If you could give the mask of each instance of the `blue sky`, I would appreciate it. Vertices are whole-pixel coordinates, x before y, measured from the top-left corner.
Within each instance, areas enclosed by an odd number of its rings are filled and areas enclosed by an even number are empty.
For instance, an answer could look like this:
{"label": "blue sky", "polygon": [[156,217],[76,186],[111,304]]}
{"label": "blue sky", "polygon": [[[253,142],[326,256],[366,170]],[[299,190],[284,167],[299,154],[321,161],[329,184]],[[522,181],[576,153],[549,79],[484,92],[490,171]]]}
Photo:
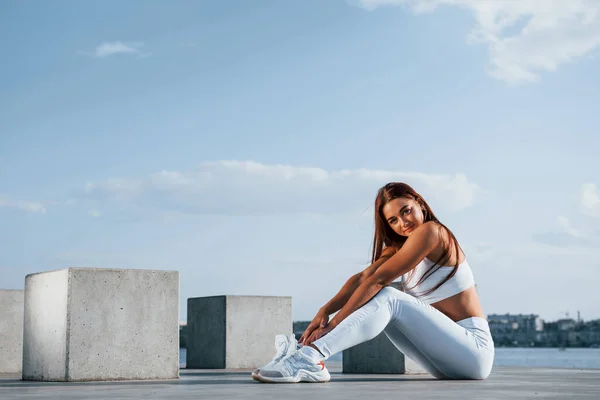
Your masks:
{"label": "blue sky", "polygon": [[181,320],[185,319],[187,298],[222,294],[293,295],[294,319],[307,319],[342,286],[346,278],[366,266],[371,251],[372,205],[376,189],[391,180],[406,181],[425,196],[440,219],[455,232],[473,268],[486,313],[537,313],[550,320],[581,311],[583,319],[600,318],[600,299],[595,289],[600,285],[600,167],[597,105],[600,101],[600,3],[576,0],[567,3],[457,0],[252,1],[96,2],[59,1],[48,4],[7,0],[0,5],[0,147],[0,288],[22,288],[27,273],[72,267],[176,269],[181,272]]}

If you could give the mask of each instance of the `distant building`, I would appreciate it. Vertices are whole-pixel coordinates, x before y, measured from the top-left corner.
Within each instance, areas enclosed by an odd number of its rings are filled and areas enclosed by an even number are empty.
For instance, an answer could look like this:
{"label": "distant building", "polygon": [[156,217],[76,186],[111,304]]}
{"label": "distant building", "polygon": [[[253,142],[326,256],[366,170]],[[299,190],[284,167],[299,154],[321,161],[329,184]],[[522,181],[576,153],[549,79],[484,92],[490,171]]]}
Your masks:
{"label": "distant building", "polygon": [[546,323],[539,316],[532,314],[527,315],[519,314],[493,314],[488,316],[488,321],[495,345],[499,347],[508,346],[529,347],[533,346],[554,347],[600,347],[600,320],[585,322],[578,316],[577,320],[568,318]]}
{"label": "distant building", "polygon": [[556,321],[558,328],[559,331],[568,331],[573,330],[578,324],[577,320],[572,319],[569,318],[565,319],[560,319]]}
{"label": "distant building", "polygon": [[490,314],[487,318],[491,333],[495,343],[501,346],[505,345],[528,346],[534,346],[543,340],[544,322],[542,318],[535,314],[510,314]]}
{"label": "distant building", "polygon": [[570,347],[596,347],[600,346],[600,331],[593,331],[586,330],[582,331],[571,331],[567,332],[567,342],[566,344]]}

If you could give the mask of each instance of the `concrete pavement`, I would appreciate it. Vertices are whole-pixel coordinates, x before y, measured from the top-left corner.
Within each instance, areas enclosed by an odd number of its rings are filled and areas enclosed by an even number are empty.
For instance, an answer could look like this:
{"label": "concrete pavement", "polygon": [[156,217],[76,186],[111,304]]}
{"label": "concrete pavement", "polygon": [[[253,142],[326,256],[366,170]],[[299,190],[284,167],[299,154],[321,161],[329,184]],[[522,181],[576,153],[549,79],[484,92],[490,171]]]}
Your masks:
{"label": "concrete pavement", "polygon": [[292,400],[319,399],[335,400],[360,399],[482,399],[540,399],[544,398],[567,399],[600,399],[600,370],[553,369],[545,368],[496,367],[489,378],[483,381],[440,381],[428,375],[413,376],[403,375],[358,375],[341,373],[341,362],[327,362],[332,376],[331,382],[319,384],[264,384],[253,381],[248,370],[181,370],[180,379],[163,381],[65,383],[29,382],[20,381],[20,375],[0,375],[0,399],[6,400],[13,399],[198,399],[288,399]]}

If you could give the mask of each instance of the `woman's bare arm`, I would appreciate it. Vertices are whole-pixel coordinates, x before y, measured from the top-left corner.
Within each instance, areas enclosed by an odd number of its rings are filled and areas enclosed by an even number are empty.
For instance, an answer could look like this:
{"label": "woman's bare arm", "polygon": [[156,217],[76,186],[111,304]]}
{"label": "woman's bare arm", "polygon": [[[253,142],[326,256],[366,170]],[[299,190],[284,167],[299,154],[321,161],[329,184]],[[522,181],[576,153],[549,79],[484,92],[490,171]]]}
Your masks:
{"label": "woman's bare arm", "polygon": [[352,276],[348,280],[335,296],[320,309],[329,315],[340,310],[347,302],[355,291],[362,283],[376,272],[378,268],[386,262],[396,251],[391,248],[386,248],[379,259],[370,265],[364,270]]}
{"label": "woman's bare arm", "polygon": [[350,298],[356,289],[367,279],[374,274],[377,269],[382,265],[394,254],[395,250],[391,248],[386,248],[379,259],[370,265],[364,270],[352,276],[348,280],[335,296],[321,308],[303,333],[298,341],[302,344],[309,335],[318,328],[326,326],[329,319],[329,315],[334,313],[341,309]]}
{"label": "woman's bare arm", "polygon": [[400,250],[387,260],[371,275],[359,285],[345,304],[328,325],[331,329],[335,327],[349,315],[361,307],[374,297],[382,288],[386,286],[398,277],[408,272],[412,269],[424,258],[440,245],[439,225],[429,222],[418,227],[406,241]]}

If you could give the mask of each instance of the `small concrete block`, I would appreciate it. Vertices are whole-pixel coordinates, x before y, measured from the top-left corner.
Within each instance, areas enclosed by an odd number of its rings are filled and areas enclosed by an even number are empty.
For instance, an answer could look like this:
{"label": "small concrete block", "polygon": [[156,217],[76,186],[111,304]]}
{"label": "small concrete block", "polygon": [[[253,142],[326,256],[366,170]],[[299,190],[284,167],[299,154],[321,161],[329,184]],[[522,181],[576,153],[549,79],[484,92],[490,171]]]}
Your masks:
{"label": "small concrete block", "polygon": [[249,369],[261,366],[269,362],[275,354],[274,341],[276,334],[292,334],[292,297],[262,296],[216,296],[212,297],[189,298],[187,305],[187,340],[186,369],[229,369],[242,368]]}
{"label": "small concrete block", "polygon": [[23,338],[24,290],[16,290],[0,289],[0,373],[20,373],[22,370]]}
{"label": "small concrete block", "polygon": [[27,275],[25,282],[24,331],[23,340],[23,380],[48,381],[76,381],[174,379],[179,377],[179,273],[175,271],[162,271],[118,269],[71,268],[62,270]]}
{"label": "small concrete block", "polygon": [[378,374],[426,374],[427,372],[417,363],[404,355],[401,351],[396,348],[383,332],[371,340],[352,347],[343,351],[343,373]]}

